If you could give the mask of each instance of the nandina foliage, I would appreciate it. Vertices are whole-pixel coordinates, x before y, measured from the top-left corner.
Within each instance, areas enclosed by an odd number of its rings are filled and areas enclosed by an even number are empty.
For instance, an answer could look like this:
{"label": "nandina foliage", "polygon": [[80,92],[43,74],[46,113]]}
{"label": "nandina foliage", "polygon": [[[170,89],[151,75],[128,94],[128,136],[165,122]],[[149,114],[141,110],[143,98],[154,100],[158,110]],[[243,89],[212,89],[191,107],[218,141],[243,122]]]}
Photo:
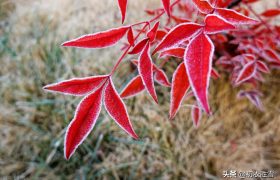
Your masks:
{"label": "nandina foliage", "polygon": [[[211,78],[215,80],[221,77],[217,69],[221,72],[228,72],[233,86],[242,90],[237,94],[237,98],[246,98],[258,108],[264,110],[260,99],[262,95],[259,91],[259,86],[264,80],[264,75],[269,74],[272,68],[280,68],[279,48],[280,44],[280,27],[272,23],[274,18],[280,15],[280,8],[268,9],[259,13],[254,10],[253,6],[258,0],[161,0],[162,6],[157,9],[144,11],[152,18],[150,20],[114,28],[104,31],[85,35],[61,44],[66,47],[87,48],[104,48],[112,46],[125,38],[122,54],[110,72],[106,75],[72,79],[45,86],[45,90],[76,96],[84,96],[78,106],[74,117],[68,127],[65,137],[64,151],[66,160],[70,158],[80,144],[84,141],[95,125],[103,105],[108,113],[119,126],[134,139],[139,138],[134,130],[125,105],[123,99],[133,97],[145,90],[157,104],[158,99],[155,87],[155,82],[164,87],[170,88],[170,119],[174,119],[182,103],[190,99],[191,116],[195,127],[199,126],[203,111],[208,115],[212,114],[208,93]],[[138,68],[138,74],[125,87],[119,95],[111,78],[116,70],[125,58],[129,59]],[[174,59],[181,60],[172,76],[167,76],[164,68]],[[118,0],[122,23],[124,23],[127,11],[128,0]]]}

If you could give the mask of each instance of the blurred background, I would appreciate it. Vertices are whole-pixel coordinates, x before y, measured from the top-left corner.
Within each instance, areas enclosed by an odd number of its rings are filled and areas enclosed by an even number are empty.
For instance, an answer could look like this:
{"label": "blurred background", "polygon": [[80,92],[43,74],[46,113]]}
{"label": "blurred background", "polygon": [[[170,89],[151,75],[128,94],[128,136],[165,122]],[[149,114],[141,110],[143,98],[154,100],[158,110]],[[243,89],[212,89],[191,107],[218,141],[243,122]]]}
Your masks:
{"label": "blurred background", "polygon": [[[245,99],[240,100],[235,97],[239,89],[233,89],[226,74],[223,74],[221,79],[211,83],[210,100],[213,111],[213,116],[209,117],[204,116],[198,129],[194,129],[190,114],[190,110],[186,101],[173,122],[168,121],[169,101],[169,88],[156,87],[159,97],[159,105],[155,105],[147,94],[143,93],[136,97],[125,101],[133,124],[137,133],[142,138],[138,141],[134,141],[117,126],[104,110],[103,110],[93,131],[68,162],[63,158],[63,141],[65,129],[73,116],[75,108],[81,99],[42,91],[42,87],[47,84],[75,77],[83,77],[108,73],[118,58],[120,46],[103,50],[96,50],[63,48],[59,45],[65,41],[82,35],[120,26],[120,14],[115,0],[100,1],[96,0],[0,0],[0,178],[37,179],[174,179],[182,178],[193,179],[220,179],[224,170],[272,170],[276,172],[280,170],[280,73],[276,71],[265,77],[266,81],[261,88],[264,95],[262,99],[266,110],[262,113]],[[139,0],[130,0],[126,23],[148,20],[142,10],[160,6],[160,0],[143,1]],[[131,78],[130,63],[124,61],[113,79],[119,92]],[[258,6],[261,11],[269,6],[269,2],[277,0],[263,0]]]}

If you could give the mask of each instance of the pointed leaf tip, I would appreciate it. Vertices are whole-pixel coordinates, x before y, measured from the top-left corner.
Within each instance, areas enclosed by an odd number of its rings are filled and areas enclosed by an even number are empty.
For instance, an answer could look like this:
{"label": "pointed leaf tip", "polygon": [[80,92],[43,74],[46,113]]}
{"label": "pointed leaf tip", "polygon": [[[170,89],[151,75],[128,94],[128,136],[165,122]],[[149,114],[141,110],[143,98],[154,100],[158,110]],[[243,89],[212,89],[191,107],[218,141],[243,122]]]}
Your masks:
{"label": "pointed leaf tip", "polygon": [[169,18],[171,14],[170,7],[170,0],[162,0],[162,3],[165,11],[168,16]]}
{"label": "pointed leaf tip", "polygon": [[199,107],[195,106],[193,106],[191,112],[191,116],[195,127],[198,128],[201,118],[202,112],[201,114],[201,109]]}
{"label": "pointed leaf tip", "polygon": [[127,4],[128,0],[118,0],[119,9],[120,9],[122,17],[122,25],[124,23],[126,15],[127,8]]}

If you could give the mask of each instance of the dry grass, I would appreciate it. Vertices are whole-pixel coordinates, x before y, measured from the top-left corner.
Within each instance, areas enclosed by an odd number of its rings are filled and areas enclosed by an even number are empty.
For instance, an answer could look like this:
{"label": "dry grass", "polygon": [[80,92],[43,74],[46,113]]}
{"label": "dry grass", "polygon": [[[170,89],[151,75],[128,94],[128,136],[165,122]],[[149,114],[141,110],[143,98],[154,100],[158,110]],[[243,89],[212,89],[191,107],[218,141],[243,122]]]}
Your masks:
{"label": "dry grass", "polygon": [[[94,32],[116,26],[120,19],[115,1],[110,0],[106,3],[101,3],[97,0],[62,0],[36,1],[26,0],[22,1],[2,0],[0,4],[1,10],[5,8],[5,13],[1,13],[0,48],[0,57],[1,61],[0,76],[0,177],[18,178],[71,179],[77,178],[122,179],[178,179],[183,177],[189,179],[217,179],[222,176],[223,170],[231,169],[242,170],[280,170],[280,96],[279,91],[280,85],[279,72],[273,72],[262,87],[264,94],[263,101],[266,108],[266,113],[258,112],[247,100],[236,100],[236,89],[232,89],[226,77],[212,83],[211,92],[211,99],[214,115],[208,118],[205,116],[198,130],[193,128],[186,101],[185,107],[181,109],[174,122],[170,123],[167,118],[169,105],[168,89],[157,88],[160,95],[160,105],[156,106],[145,93],[135,98],[126,101],[130,115],[137,132],[141,136],[141,141],[133,141],[111,120],[107,114],[103,111],[93,132],[81,146],[70,161],[65,161],[63,157],[63,138],[66,127],[73,115],[75,107],[80,99],[76,98],[50,94],[42,91],[41,87],[46,84],[75,76],[80,77],[107,73],[115,62],[119,47],[102,50],[92,50],[60,48],[59,43],[82,34]],[[138,9],[129,12],[129,21],[136,17],[145,18],[141,11],[150,4],[155,5],[159,0],[147,1],[131,1],[129,9]],[[115,77],[115,82],[123,82],[128,72],[124,70],[128,66],[124,64]]]}

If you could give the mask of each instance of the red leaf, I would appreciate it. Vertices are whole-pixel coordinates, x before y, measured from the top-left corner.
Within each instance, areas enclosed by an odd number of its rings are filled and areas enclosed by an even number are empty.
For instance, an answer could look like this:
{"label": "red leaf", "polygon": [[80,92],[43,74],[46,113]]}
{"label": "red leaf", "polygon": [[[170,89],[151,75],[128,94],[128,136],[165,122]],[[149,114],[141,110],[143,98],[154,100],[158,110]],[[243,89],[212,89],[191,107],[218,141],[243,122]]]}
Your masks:
{"label": "red leaf", "polygon": [[145,89],[145,87],[141,78],[139,74],[138,76],[134,77],[127,85],[122,92],[120,96],[122,97],[120,98],[129,98],[134,96],[141,92]]}
{"label": "red leaf", "polygon": [[119,9],[120,9],[122,17],[122,22],[123,24],[126,16],[127,4],[127,0],[118,0]]}
{"label": "red leaf", "polygon": [[185,48],[177,47],[175,48],[168,49],[164,51],[163,50],[160,54],[160,57],[171,56],[179,58],[183,58],[185,50]]}
{"label": "red leaf", "polygon": [[143,81],[145,86],[149,93],[155,101],[157,103],[158,103],[157,96],[155,90],[153,76],[153,66],[152,59],[149,53],[150,53],[150,44],[148,43],[145,47],[139,58],[139,64],[138,69],[139,67],[139,72]]}
{"label": "red leaf", "polygon": [[257,69],[261,71],[262,72],[266,73],[270,73],[270,69],[268,67],[265,63],[261,61],[257,61]]}
{"label": "red leaf", "polygon": [[193,0],[193,2],[198,9],[201,13],[208,14],[214,11],[214,7],[212,7],[210,3],[206,0]]}
{"label": "red leaf", "polygon": [[147,36],[149,38],[150,42],[153,42],[155,40],[157,32],[159,26],[159,22],[156,22],[154,26],[148,31]]}
{"label": "red leaf", "polygon": [[209,14],[211,15],[207,15],[205,19],[205,30],[204,32],[208,34],[213,34],[218,33],[224,31],[235,29],[235,26],[234,26],[221,17],[213,14]]}
{"label": "red leaf", "polygon": [[168,17],[170,17],[170,0],[162,0],[162,3],[164,7],[165,12],[167,13]]}
{"label": "red leaf", "polygon": [[280,59],[279,55],[276,53],[277,52],[271,49],[266,49],[263,51],[263,55],[266,60],[272,62],[276,62],[280,63]]}
{"label": "red leaf", "polygon": [[212,59],[214,51],[214,46],[212,42],[208,36],[203,33],[201,33],[192,39],[187,48],[185,53],[184,60],[186,67],[187,73],[190,81],[191,87],[194,93],[197,100],[200,104],[206,113],[210,114],[210,109],[208,101],[208,90],[211,72],[212,66]]}
{"label": "red leaf", "polygon": [[160,40],[158,41],[162,40],[167,33],[166,31],[162,30],[158,30],[156,34],[156,40]]}
{"label": "red leaf", "polygon": [[198,24],[192,23],[183,23],[175,27],[171,30],[169,32],[164,38],[157,46],[153,52],[153,54],[154,54],[159,51],[161,51],[179,44],[180,43],[185,41],[190,38],[201,29],[202,29],[202,26]]}
{"label": "red leaf", "polygon": [[128,54],[137,54],[141,52],[142,51],[149,40],[147,37],[146,39],[144,39],[136,44],[134,47]]}
{"label": "red leaf", "polygon": [[112,81],[111,77],[110,80],[108,84],[105,89],[104,104],[107,111],[114,121],[126,132],[131,136],[136,139],[138,139],[138,137],[133,128],[128,115],[127,110],[124,103],[115,89],[115,88],[112,82]]}
{"label": "red leaf", "polygon": [[87,94],[96,90],[108,77],[107,75],[103,76],[95,76],[84,78],[75,78],[57,83],[51,84],[44,87],[43,88],[43,89],[48,91],[62,93],[67,95],[82,96],[86,95]]}
{"label": "red leaf", "polygon": [[127,38],[128,42],[130,45],[130,46],[134,46],[135,45],[134,41],[134,37],[132,28],[130,27],[127,34]]}
{"label": "red leaf", "polygon": [[215,14],[219,15],[225,19],[229,22],[235,24],[254,24],[258,23],[258,21],[246,16],[239,13],[231,9],[217,8],[215,10]]}
{"label": "red leaf", "polygon": [[62,46],[72,47],[89,48],[103,48],[111,46],[115,44],[125,35],[129,28],[130,27],[121,27],[119,28],[111,29],[107,31],[99,32],[98,33],[85,35],[73,40],[68,41],[62,44]]}
{"label": "red leaf", "polygon": [[250,61],[250,62],[246,64],[240,72],[235,82],[236,85],[242,84],[241,83],[246,81],[250,79],[254,76],[256,70],[256,66],[254,61]]}
{"label": "red leaf", "polygon": [[267,10],[261,14],[262,16],[269,17],[274,17],[280,15],[280,9],[271,9]]}
{"label": "red leaf", "polygon": [[200,123],[202,112],[201,114],[201,109],[199,107],[195,106],[193,106],[191,112],[192,119],[195,127],[197,128],[199,125],[199,121]]}
{"label": "red leaf", "polygon": [[238,96],[239,98],[246,97],[250,100],[250,102],[256,106],[259,110],[264,111],[264,108],[262,103],[260,99],[260,95],[261,96],[263,95],[257,91],[253,90],[254,91],[240,91],[238,94]]}
{"label": "red leaf", "polygon": [[171,85],[164,71],[154,66],[154,68],[153,68],[155,72],[154,74],[155,80],[155,81],[164,86],[168,87],[172,86]]}
{"label": "red leaf", "polygon": [[187,75],[186,70],[184,63],[181,63],[177,68],[173,75],[172,81],[171,94],[170,113],[169,111],[170,119],[173,119],[178,111],[180,107],[184,97],[186,93],[190,87],[189,80]]}
{"label": "red leaf", "polygon": [[78,106],[76,111],[75,116],[69,125],[65,135],[64,154],[66,159],[68,160],[73,154],[77,148],[85,139],[91,131],[93,128],[99,115],[101,110],[102,100],[102,96],[103,86],[102,86],[94,92],[83,99]]}

